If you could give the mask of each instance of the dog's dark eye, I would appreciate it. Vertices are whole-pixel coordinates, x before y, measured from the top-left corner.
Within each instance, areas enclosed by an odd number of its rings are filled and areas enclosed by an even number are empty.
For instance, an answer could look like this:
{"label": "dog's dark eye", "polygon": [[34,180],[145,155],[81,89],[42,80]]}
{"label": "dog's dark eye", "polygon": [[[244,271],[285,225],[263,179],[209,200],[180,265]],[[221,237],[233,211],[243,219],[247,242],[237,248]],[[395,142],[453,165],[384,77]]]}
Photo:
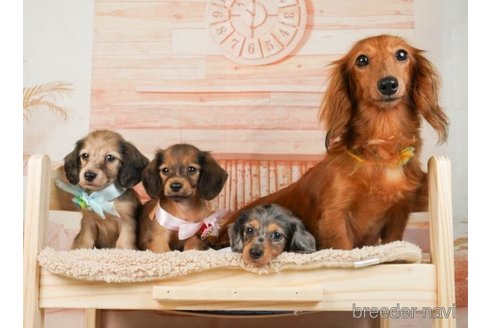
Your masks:
{"label": "dog's dark eye", "polygon": [[162,173],[165,175],[168,175],[169,173],[169,169],[165,167],[165,168],[162,169]]}
{"label": "dog's dark eye", "polygon": [[356,65],[359,67],[363,67],[368,65],[369,63],[369,58],[365,55],[359,55],[356,60]]}
{"label": "dog's dark eye", "polygon": [[106,156],[106,158],[108,162],[112,162],[116,159],[113,155],[109,154]]}
{"label": "dog's dark eye", "polygon": [[249,235],[253,234],[253,228],[251,227],[247,227],[245,231],[246,234]]}
{"label": "dog's dark eye", "polygon": [[281,240],[283,236],[278,232],[276,231],[272,233],[272,236],[273,240],[277,240],[275,241]]}
{"label": "dog's dark eye", "polygon": [[196,173],[197,169],[195,167],[190,166],[187,170],[189,174],[193,174]]}
{"label": "dog's dark eye", "polygon": [[87,153],[82,153],[80,156],[81,158],[85,160],[89,158],[89,154]]}
{"label": "dog's dark eye", "polygon": [[408,58],[408,54],[406,50],[401,49],[397,51],[395,55],[397,60],[400,61],[404,61]]}

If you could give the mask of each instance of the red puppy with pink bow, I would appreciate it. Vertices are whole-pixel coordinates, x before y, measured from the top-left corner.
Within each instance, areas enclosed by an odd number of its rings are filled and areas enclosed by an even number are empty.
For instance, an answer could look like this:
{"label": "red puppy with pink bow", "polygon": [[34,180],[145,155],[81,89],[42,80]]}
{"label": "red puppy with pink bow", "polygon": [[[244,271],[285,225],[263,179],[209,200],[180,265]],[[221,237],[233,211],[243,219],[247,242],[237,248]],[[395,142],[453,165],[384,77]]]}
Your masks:
{"label": "red puppy with pink bow", "polygon": [[154,158],[144,170],[142,174],[142,181],[147,192],[152,198],[143,208],[139,221],[140,234],[139,243],[139,248],[143,250],[150,250],[154,252],[163,252],[175,250],[204,249],[209,247],[207,240],[208,235],[216,235],[218,228],[217,223],[221,213],[211,213],[206,201],[216,197],[222,189],[227,179],[228,175],[213,158],[208,152],[204,152],[189,144],[176,144],[164,150],[158,150]]}

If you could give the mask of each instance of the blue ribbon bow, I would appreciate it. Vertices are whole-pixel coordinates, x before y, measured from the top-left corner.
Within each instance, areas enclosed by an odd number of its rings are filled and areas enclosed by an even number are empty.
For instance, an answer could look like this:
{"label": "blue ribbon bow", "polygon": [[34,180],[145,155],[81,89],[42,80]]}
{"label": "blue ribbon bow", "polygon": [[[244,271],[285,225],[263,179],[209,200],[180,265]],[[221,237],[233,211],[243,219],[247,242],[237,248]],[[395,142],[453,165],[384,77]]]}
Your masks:
{"label": "blue ribbon bow", "polygon": [[83,209],[87,209],[96,213],[103,219],[105,219],[104,212],[120,217],[120,216],[115,207],[113,200],[117,198],[124,193],[127,189],[117,187],[114,183],[98,191],[95,191],[89,194],[84,189],[77,185],[67,184],[56,178],[55,183],[57,187],[75,196],[72,198],[72,202],[78,207]]}

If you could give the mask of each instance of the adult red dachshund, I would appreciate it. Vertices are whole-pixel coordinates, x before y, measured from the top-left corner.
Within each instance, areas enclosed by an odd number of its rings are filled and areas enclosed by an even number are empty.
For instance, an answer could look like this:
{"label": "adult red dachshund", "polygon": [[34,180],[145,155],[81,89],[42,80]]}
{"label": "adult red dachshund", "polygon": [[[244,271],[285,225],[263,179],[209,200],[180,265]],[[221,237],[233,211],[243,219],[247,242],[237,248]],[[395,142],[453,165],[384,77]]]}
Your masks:
{"label": "adult red dachshund", "polygon": [[[293,211],[294,215],[302,219],[308,229],[315,237],[318,248],[350,249],[356,247],[401,240],[410,213],[421,200],[419,194],[426,196],[426,174],[422,171],[419,159],[422,142],[420,134],[422,116],[437,132],[441,143],[447,139],[448,120],[438,103],[439,80],[431,63],[422,55],[422,51],[413,47],[400,37],[382,35],[361,40],[342,58],[334,62],[327,91],[322,102],[319,118],[326,125],[328,150],[324,159],[305,174],[296,182],[277,192],[257,200],[246,207],[274,203]],[[227,226],[237,220],[238,212],[228,217],[218,241],[227,241]]]}

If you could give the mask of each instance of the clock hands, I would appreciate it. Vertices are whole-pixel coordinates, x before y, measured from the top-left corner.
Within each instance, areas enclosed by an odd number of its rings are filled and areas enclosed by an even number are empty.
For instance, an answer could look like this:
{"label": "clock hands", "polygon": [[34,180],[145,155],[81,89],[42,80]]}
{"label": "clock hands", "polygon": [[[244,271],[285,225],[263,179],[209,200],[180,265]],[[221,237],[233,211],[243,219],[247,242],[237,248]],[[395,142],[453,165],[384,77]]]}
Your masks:
{"label": "clock hands", "polygon": [[255,24],[256,12],[256,0],[252,0],[253,10],[252,15],[251,13],[252,20],[251,18],[251,23],[250,27],[251,31],[251,38],[254,38],[254,34],[255,28],[256,28],[254,22]]}
{"label": "clock hands", "polygon": [[244,3],[240,2],[237,3],[237,5],[245,9],[247,13],[251,16],[250,24],[249,26],[251,33],[251,38],[255,37],[254,36],[254,32],[256,28],[255,24],[256,14],[256,9],[257,7],[256,0],[253,0],[251,1],[252,5],[252,10],[249,9]]}
{"label": "clock hands", "polygon": [[238,2],[237,5],[240,6],[246,10],[250,15],[254,16],[255,14],[255,13],[249,10],[247,6],[243,3],[242,2]]}

